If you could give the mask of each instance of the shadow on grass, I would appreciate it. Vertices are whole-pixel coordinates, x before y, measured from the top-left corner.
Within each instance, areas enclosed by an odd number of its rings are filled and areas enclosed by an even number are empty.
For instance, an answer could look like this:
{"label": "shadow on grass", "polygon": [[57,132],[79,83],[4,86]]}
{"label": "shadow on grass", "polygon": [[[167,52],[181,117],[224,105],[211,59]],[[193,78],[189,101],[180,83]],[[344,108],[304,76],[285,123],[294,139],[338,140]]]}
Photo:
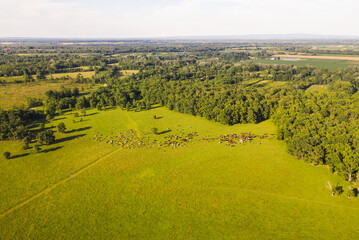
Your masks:
{"label": "shadow on grass", "polygon": [[150,109],[154,109],[162,107],[164,107],[159,105],[155,105],[150,107],[152,108]]}
{"label": "shadow on grass", "polygon": [[94,112],[94,113],[87,114],[84,116],[90,116],[98,114],[98,112]]}
{"label": "shadow on grass", "polygon": [[55,127],[56,129],[56,126],[55,126],[51,125],[53,126],[46,127],[42,129],[41,128],[39,129],[32,129],[31,132],[35,134],[39,134],[37,133],[42,132],[44,131],[53,129],[53,131]]}
{"label": "shadow on grass", "polygon": [[163,134],[173,131],[171,130],[165,130],[167,131],[162,131],[157,134],[159,135]]}
{"label": "shadow on grass", "polygon": [[114,110],[118,108],[115,106],[106,106],[104,111],[110,110]]}
{"label": "shadow on grass", "polygon": [[162,119],[164,117],[162,116],[158,116],[160,117],[156,117],[155,119]]}
{"label": "shadow on grass", "polygon": [[92,128],[91,126],[89,126],[85,127],[76,129],[72,129],[72,130],[66,132],[66,133],[70,133],[83,131],[88,130]]}
{"label": "shadow on grass", "polygon": [[63,148],[63,146],[60,146],[56,147],[48,149],[43,150],[40,152],[45,153],[52,152],[57,150]]}
{"label": "shadow on grass", "polygon": [[66,119],[66,117],[59,117],[61,118],[53,119],[53,121],[56,121]]}
{"label": "shadow on grass", "polygon": [[14,159],[24,157],[30,154],[31,153],[23,153],[25,154],[20,154],[12,156],[11,159]]}
{"label": "shadow on grass", "polygon": [[73,140],[87,135],[88,134],[79,134],[81,135],[76,135],[63,138],[59,139],[56,140],[56,143],[61,143],[67,141]]}

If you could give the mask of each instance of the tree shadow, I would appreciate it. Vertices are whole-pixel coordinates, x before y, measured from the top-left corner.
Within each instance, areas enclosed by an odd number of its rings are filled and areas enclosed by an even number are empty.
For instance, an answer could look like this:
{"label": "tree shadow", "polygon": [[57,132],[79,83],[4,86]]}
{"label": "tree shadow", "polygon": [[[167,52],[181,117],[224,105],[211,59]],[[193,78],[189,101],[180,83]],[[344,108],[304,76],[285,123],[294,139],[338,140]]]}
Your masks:
{"label": "tree shadow", "polygon": [[156,117],[155,119],[162,119],[164,117],[162,116],[158,116],[160,117]]}
{"label": "tree shadow", "polygon": [[59,139],[56,140],[56,143],[61,143],[67,141],[73,140],[87,135],[88,134],[79,134],[81,135],[76,135],[63,138]]}
{"label": "tree shadow", "polygon": [[157,134],[159,135],[163,134],[173,131],[171,130],[164,130],[166,131],[162,131]]}
{"label": "tree shadow", "polygon": [[40,152],[45,153],[52,152],[57,150],[63,148],[63,146],[60,146],[56,147],[48,149],[43,150]]}
{"label": "tree shadow", "polygon": [[53,119],[53,121],[56,121],[66,119],[66,117],[59,117],[61,118]]}
{"label": "tree shadow", "polygon": [[151,109],[154,109],[159,108],[164,106],[158,105],[153,105],[152,104]]}
{"label": "tree shadow", "polygon": [[25,154],[20,154],[12,156],[11,159],[14,159],[24,157],[30,154],[31,153],[23,153]]}
{"label": "tree shadow", "polygon": [[56,128],[56,127],[52,125],[53,126],[46,127],[42,129],[41,128],[39,129],[31,130],[32,133],[37,134],[40,132]]}
{"label": "tree shadow", "polygon": [[84,120],[80,120],[76,121],[76,119],[74,123],[77,123],[89,121],[89,119],[82,119]]}
{"label": "tree shadow", "polygon": [[94,113],[87,114],[84,116],[90,116],[98,114],[98,112],[94,112]]}
{"label": "tree shadow", "polygon": [[88,126],[86,127],[75,129],[70,130],[72,131],[66,131],[66,133],[70,133],[83,131],[88,130],[92,128],[91,126]]}
{"label": "tree shadow", "polygon": [[102,111],[114,110],[118,108],[115,106],[105,106],[104,110]]}

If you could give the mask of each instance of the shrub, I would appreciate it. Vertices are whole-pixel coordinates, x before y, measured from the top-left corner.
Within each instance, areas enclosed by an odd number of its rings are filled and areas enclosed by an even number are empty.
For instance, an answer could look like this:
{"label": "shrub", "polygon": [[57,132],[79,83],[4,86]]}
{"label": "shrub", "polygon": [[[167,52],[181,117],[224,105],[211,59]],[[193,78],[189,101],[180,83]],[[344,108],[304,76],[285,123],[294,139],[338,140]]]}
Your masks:
{"label": "shrub", "polygon": [[6,159],[10,159],[11,157],[11,153],[7,151],[3,153],[4,158]]}
{"label": "shrub", "polygon": [[56,126],[58,127],[58,131],[63,134],[64,132],[65,134],[66,128],[66,127],[64,123],[62,122],[58,124],[60,125]]}
{"label": "shrub", "polygon": [[343,192],[343,187],[338,185],[338,184],[335,186],[334,186],[332,191],[334,195],[341,195],[344,191]]}
{"label": "shrub", "polygon": [[25,137],[23,140],[23,145],[24,143],[23,148],[24,149],[28,149],[29,147],[30,141],[31,143],[30,137],[26,136],[28,137]]}
{"label": "shrub", "polygon": [[349,188],[347,192],[347,197],[357,197],[358,193],[358,192],[357,188]]}
{"label": "shrub", "polygon": [[34,151],[35,153],[39,153],[41,150],[40,145],[36,144],[34,147]]}
{"label": "shrub", "polygon": [[157,135],[158,133],[158,128],[155,128],[155,127],[151,129],[153,133],[153,134]]}

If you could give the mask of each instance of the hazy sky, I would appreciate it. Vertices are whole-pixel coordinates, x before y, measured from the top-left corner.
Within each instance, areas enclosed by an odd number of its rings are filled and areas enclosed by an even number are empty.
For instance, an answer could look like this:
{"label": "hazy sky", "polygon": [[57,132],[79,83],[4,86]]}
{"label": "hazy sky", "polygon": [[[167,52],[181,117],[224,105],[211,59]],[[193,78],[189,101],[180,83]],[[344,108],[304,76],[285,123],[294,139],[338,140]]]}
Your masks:
{"label": "hazy sky", "polygon": [[337,35],[352,35],[359,36],[359,0],[0,0],[0,37],[75,37],[118,38],[145,37],[174,36],[231,35],[254,34],[276,34],[299,33]]}

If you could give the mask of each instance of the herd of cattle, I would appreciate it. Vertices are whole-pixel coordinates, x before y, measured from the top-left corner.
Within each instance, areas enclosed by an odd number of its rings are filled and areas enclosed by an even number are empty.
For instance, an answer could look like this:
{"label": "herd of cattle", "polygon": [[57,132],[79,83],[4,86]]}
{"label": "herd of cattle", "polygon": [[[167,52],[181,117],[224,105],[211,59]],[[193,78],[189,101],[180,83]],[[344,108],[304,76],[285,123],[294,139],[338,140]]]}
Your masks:
{"label": "herd of cattle", "polygon": [[[273,138],[273,133],[269,138],[268,134],[256,135],[250,132],[238,134],[231,133],[233,134],[220,135],[216,137],[212,137],[208,135],[203,137],[200,137],[197,132],[191,132],[185,133],[182,129],[179,134],[180,135],[167,134],[161,138],[161,134],[154,135],[157,137],[150,137],[155,134],[149,133],[137,132],[133,130],[128,130],[128,131],[120,133],[116,135],[108,137],[103,134],[98,132],[95,134],[93,139],[96,141],[131,149],[134,148],[172,148],[183,147],[190,144],[194,144],[194,142],[198,141],[217,142],[224,145],[233,147],[240,144],[251,143],[253,144],[255,138],[264,139],[266,138],[271,139]],[[262,144],[259,141],[258,144]]]}

